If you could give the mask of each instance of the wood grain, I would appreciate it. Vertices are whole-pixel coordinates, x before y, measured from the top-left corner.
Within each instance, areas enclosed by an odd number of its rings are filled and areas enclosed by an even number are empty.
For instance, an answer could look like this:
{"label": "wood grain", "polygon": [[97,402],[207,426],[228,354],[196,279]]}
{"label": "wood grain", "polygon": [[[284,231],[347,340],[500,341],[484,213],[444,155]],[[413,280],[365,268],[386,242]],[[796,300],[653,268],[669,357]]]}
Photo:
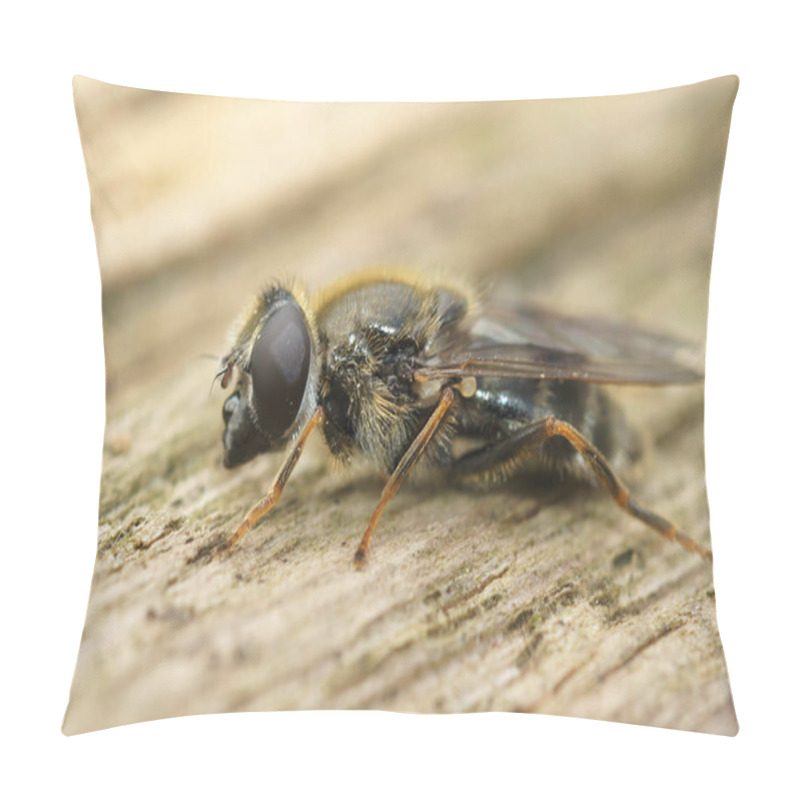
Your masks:
{"label": "wood grain", "polygon": [[[209,555],[266,489],[283,456],[272,453],[230,473],[221,467],[221,391],[209,392],[216,364],[201,355],[222,352],[228,326],[253,292],[274,277],[293,276],[313,289],[358,267],[387,263],[439,271],[485,285],[498,297],[525,297],[556,308],[637,322],[690,341],[701,364],[713,233],[735,78],[629,97],[538,103],[384,105],[271,103],[146,92],[76,78],[75,92],[102,271],[108,399],[96,567],[65,728],[67,734],[175,715],[244,710],[351,708],[418,712],[517,711],[560,714],[734,735],[737,727],[715,616],[712,568],[623,515],[604,494],[591,489],[516,482],[480,496],[434,479],[403,487],[382,518],[364,571],[352,569],[352,555],[381,491],[384,479],[364,462],[336,470],[315,434],[277,506],[225,561]],[[649,445],[647,458],[629,478],[640,499],[706,545],[710,541],[703,468],[702,386],[615,393]]]}

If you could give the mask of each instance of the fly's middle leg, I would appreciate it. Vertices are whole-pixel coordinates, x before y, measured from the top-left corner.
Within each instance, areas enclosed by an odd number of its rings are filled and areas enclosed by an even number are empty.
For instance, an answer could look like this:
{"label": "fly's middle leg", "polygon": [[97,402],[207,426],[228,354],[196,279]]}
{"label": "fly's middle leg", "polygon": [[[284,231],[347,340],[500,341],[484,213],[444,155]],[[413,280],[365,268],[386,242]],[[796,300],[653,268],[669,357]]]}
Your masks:
{"label": "fly's middle leg", "polygon": [[504,439],[467,453],[456,461],[453,466],[456,473],[465,477],[509,471],[542,449],[546,442],[556,437],[564,439],[579,453],[591,470],[598,482],[621,508],[666,538],[676,542],[686,549],[712,561],[712,551],[678,531],[673,523],[639,504],[631,495],[630,491],[614,472],[604,455],[571,424],[554,416],[549,416],[525,425],[514,431]]}
{"label": "fly's middle leg", "polygon": [[354,558],[355,566],[362,566],[366,559],[366,553],[380,517],[389,502],[394,496],[405,478],[429,444],[435,433],[446,417],[456,399],[455,391],[451,388],[445,388],[434,411],[420,432],[404,454],[384,488],[379,502],[375,509],[364,533]]}

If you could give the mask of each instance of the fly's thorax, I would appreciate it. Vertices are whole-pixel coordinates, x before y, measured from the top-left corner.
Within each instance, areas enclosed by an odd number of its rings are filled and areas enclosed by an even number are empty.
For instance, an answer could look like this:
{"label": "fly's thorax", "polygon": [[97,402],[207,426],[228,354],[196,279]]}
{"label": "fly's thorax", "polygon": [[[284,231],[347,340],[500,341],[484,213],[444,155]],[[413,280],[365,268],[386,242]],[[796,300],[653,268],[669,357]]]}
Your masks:
{"label": "fly's thorax", "polygon": [[421,276],[399,270],[366,270],[330,287],[318,297],[314,306],[314,313],[321,330],[325,331],[333,342],[344,341],[352,332],[369,328],[382,329],[393,334],[401,333],[414,336],[418,340],[433,338],[438,332],[459,322],[466,314],[470,301],[468,291],[427,280]]}
{"label": "fly's thorax", "polygon": [[419,432],[438,398],[430,393],[419,393],[414,371],[435,351],[439,336],[464,316],[466,300],[456,292],[440,287],[425,288],[413,281],[387,280],[357,283],[344,291],[327,297],[316,310],[321,346],[324,355],[320,387],[320,401],[326,412],[325,436],[332,453],[346,459],[354,449],[360,450],[371,460],[391,471]]}
{"label": "fly's thorax", "polygon": [[408,347],[401,350],[375,349],[370,333],[362,331],[349,337],[347,342],[337,347],[328,347],[325,359],[320,390],[320,401],[326,411],[325,435],[331,451],[340,458],[347,458],[354,449],[360,450],[372,461],[390,469],[415,436],[421,410],[414,401],[411,390],[416,349]]}

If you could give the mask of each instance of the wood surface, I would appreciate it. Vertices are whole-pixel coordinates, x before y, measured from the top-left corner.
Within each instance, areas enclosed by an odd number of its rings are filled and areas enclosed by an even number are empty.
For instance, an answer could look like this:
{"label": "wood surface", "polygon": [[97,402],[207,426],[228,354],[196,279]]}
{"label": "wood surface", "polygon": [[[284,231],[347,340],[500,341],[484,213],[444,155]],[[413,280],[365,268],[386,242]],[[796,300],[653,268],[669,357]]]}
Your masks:
{"label": "wood surface", "polygon": [[[578,101],[389,105],[271,103],[139,91],[76,78],[75,93],[102,272],[107,402],[96,568],[64,731],[70,733],[183,714],[276,709],[384,709],[409,712],[523,711],[594,718],[733,735],[737,726],[715,615],[712,565],[653,534],[595,489],[523,481],[480,495],[432,478],[402,487],[381,521],[364,571],[352,568],[353,554],[385,478],[359,459],[345,470],[335,466],[315,433],[278,506],[226,560],[210,555],[267,489],[283,454],[267,454],[232,472],[221,467],[222,391],[211,383],[230,323],[258,289],[274,278],[296,278],[313,290],[360,267],[386,263],[457,276],[500,298],[525,298],[560,310],[633,322],[687,340],[701,366],[713,233],[735,78],[652,94]],[[699,386],[614,391],[647,445],[647,456],[627,478],[639,498],[702,543],[710,543],[703,461],[703,391]]]}

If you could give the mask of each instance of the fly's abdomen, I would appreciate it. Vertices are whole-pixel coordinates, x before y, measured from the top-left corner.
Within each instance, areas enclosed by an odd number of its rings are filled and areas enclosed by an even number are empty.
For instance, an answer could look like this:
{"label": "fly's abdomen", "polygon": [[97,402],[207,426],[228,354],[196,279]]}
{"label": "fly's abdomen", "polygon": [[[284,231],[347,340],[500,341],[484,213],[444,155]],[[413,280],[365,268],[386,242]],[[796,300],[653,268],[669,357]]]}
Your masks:
{"label": "fly's abdomen", "polygon": [[602,389],[594,385],[578,381],[558,381],[500,380],[480,380],[474,396],[464,401],[460,410],[459,431],[474,447],[462,459],[463,466],[475,465],[474,477],[485,478],[494,483],[504,480],[512,473],[525,470],[588,477],[585,461],[568,441],[559,436],[549,439],[532,450],[523,444],[511,445],[525,426],[550,416],[568,422],[601,451],[615,468],[620,468],[638,458],[640,451],[638,439],[619,409]]}
{"label": "fly's abdomen", "polygon": [[[537,410],[537,418],[544,416],[554,416],[571,424],[602,453],[615,468],[620,468],[637,459],[641,453],[638,438],[625,419],[621,411],[604,390],[595,385],[575,381],[549,382],[549,402],[541,404]],[[585,472],[586,466],[583,458],[566,439],[556,436],[546,442],[543,447],[545,459],[556,468],[581,473]]]}

